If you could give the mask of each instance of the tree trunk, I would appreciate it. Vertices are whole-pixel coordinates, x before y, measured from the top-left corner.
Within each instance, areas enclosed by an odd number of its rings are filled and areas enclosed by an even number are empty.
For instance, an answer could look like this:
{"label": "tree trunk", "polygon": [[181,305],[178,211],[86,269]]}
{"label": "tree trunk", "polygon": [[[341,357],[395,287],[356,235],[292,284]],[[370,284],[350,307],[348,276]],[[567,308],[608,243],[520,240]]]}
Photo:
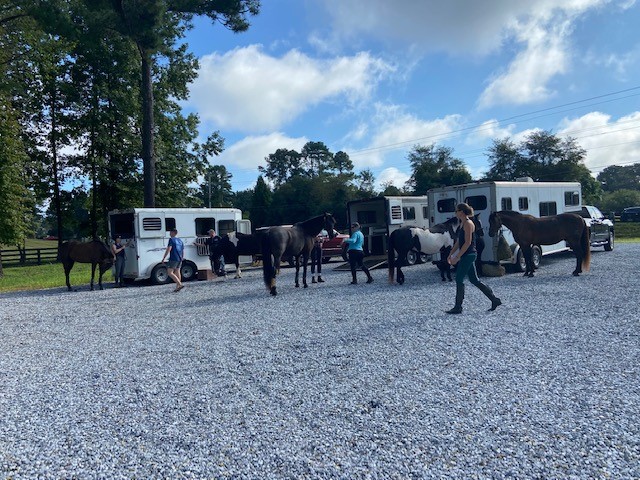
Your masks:
{"label": "tree trunk", "polygon": [[144,189],[144,207],[155,207],[155,193],[156,171],[154,149],[154,103],[152,77],[151,67],[152,63],[151,53],[140,46],[139,49],[142,59],[142,100],[143,108],[142,131],[142,146]]}
{"label": "tree trunk", "polygon": [[50,145],[52,156],[52,172],[53,190],[54,198],[53,198],[56,215],[56,219],[58,243],[59,249],[62,244],[62,232],[63,228],[61,202],[60,197],[59,173],[58,168],[57,143],[57,87],[54,85],[52,89],[51,98],[51,122]]}
{"label": "tree trunk", "polygon": [[92,80],[92,95],[93,93],[92,105],[93,111],[91,120],[90,135],[90,153],[91,165],[92,187],[91,225],[91,234],[94,239],[98,238],[98,190],[96,148],[96,117],[98,113],[98,103],[95,83],[95,79]]}

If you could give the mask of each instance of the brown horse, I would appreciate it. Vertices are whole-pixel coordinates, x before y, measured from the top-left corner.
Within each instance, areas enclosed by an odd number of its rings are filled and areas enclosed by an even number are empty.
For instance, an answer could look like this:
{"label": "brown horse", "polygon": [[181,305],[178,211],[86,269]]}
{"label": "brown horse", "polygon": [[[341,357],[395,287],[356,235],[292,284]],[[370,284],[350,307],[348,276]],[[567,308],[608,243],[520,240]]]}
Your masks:
{"label": "brown horse", "polygon": [[522,250],[526,263],[526,270],[524,276],[534,277],[534,269],[532,255],[532,245],[552,245],[564,240],[573,251],[576,256],[576,268],[573,272],[573,276],[578,276],[584,270],[589,271],[591,254],[590,250],[589,229],[582,218],[578,214],[567,213],[539,218],[528,215],[524,215],[517,212],[504,210],[490,214],[489,221],[489,236],[494,237],[503,225],[511,231],[515,240]]}
{"label": "brown horse", "polygon": [[69,279],[70,272],[75,262],[92,264],[92,270],[90,290],[94,290],[94,281],[96,265],[99,265],[99,288],[103,291],[102,280],[102,276],[113,264],[115,260],[114,255],[106,244],[99,240],[95,240],[88,242],[80,242],[73,240],[62,243],[59,248],[58,259],[63,263],[68,291],[72,290]]}

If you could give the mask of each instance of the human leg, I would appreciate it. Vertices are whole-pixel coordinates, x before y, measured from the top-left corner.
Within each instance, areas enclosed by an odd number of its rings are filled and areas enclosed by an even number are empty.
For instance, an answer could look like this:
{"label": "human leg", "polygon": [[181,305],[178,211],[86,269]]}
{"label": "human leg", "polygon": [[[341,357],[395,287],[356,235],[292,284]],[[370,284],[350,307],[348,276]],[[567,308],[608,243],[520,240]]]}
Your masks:
{"label": "human leg", "polygon": [[357,251],[353,250],[349,250],[348,253],[351,272],[352,276],[352,280],[351,284],[357,284],[356,269],[356,268],[358,261]]}
{"label": "human leg", "polygon": [[485,284],[480,281],[477,275],[475,268],[475,264],[472,264],[469,270],[469,279],[471,283],[481,290],[481,292],[491,300],[492,304],[490,310],[492,311],[502,304],[501,300],[495,296],[491,288]]}
{"label": "human leg", "polygon": [[465,294],[465,290],[464,279],[470,268],[474,265],[475,259],[475,255],[471,254],[470,255],[466,255],[461,258],[457,265],[456,274],[456,294],[454,307],[450,310],[446,311],[446,313],[453,314],[457,314],[462,313],[462,306]]}

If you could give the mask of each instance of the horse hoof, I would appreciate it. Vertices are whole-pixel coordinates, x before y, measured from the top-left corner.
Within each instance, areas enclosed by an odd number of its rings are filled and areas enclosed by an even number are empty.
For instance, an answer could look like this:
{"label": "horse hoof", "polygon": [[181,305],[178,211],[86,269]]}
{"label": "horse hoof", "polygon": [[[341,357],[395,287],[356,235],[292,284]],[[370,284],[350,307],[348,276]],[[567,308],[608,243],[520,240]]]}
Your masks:
{"label": "horse hoof", "polygon": [[277,294],[276,287],[272,287],[270,291],[270,293],[272,296],[276,296]]}
{"label": "horse hoof", "polygon": [[303,288],[308,288],[308,286],[309,285],[305,284],[304,283]]}
{"label": "horse hoof", "polygon": [[295,287],[298,288],[299,288],[299,284],[296,284]]}

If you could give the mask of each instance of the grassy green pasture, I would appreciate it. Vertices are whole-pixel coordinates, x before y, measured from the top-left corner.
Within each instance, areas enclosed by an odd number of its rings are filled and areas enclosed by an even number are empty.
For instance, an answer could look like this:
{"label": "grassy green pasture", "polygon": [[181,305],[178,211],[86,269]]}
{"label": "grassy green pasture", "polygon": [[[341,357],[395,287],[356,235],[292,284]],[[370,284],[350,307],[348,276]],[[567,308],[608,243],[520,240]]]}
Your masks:
{"label": "grassy green pasture", "polygon": [[[35,290],[65,286],[65,279],[63,267],[59,262],[54,264],[45,264],[37,266],[32,266],[12,267],[4,268],[4,277],[0,279],[0,292],[6,292],[24,290]],[[76,263],[73,268],[70,275],[70,281],[72,286],[85,285],[90,282],[91,274],[91,264],[80,264]],[[103,284],[112,280],[112,276],[109,270],[103,276]],[[96,283],[97,281],[98,273],[96,268]]]}
{"label": "grassy green pasture", "polygon": [[640,242],[640,222],[628,222],[630,223],[622,222],[616,222],[615,225],[616,241],[629,242]]}

